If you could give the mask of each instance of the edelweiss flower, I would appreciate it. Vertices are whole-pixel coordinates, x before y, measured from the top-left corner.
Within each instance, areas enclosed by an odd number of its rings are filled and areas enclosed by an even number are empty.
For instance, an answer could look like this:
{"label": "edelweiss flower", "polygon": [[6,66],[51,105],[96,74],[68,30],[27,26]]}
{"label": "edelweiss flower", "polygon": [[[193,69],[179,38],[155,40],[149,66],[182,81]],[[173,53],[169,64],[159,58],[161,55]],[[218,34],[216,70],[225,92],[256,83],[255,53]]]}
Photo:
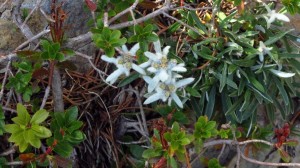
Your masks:
{"label": "edelweiss flower", "polygon": [[267,17],[265,17],[265,18],[267,22],[267,28],[270,28],[271,22],[272,24],[275,20],[276,19],[287,22],[291,21],[290,20],[288,17],[283,14],[279,13],[275,13],[277,12],[275,10],[271,10],[268,5],[264,4],[265,7],[268,13],[267,12]]}
{"label": "edelweiss flower", "polygon": [[[193,82],[194,80],[194,78],[188,78],[175,82],[175,79],[167,81],[168,82],[159,82],[158,87],[155,88],[155,93],[149,97],[145,100],[144,104],[149,104],[160,99],[165,102],[166,101],[168,100],[168,105],[171,105],[171,101],[174,100],[177,105],[181,108],[183,108],[183,105],[180,99],[176,93],[177,89],[189,84]],[[145,81],[149,84],[148,82],[152,82],[150,81]]]}
{"label": "edelweiss flower", "polygon": [[121,55],[116,58],[112,58],[102,54],[101,59],[109,63],[113,63],[116,65],[117,69],[118,70],[116,70],[106,78],[106,82],[108,82],[111,84],[115,83],[118,78],[123,74],[124,74],[127,76],[129,76],[131,68],[132,69],[133,69],[141,74],[145,75],[146,74],[144,70],[139,66],[134,63],[134,57],[136,53],[139,48],[139,43],[136,43],[128,52],[128,48],[124,45],[122,47],[122,52],[120,53]]}
{"label": "edelweiss flower", "polygon": [[[154,83],[149,83],[148,90],[148,92],[152,92],[160,81],[164,82],[172,78],[173,72],[185,72],[188,70],[184,67],[184,63],[177,64],[177,60],[174,59],[168,60],[167,55],[169,51],[170,47],[171,46],[166,46],[161,52],[161,45],[159,41],[159,40],[155,42],[154,43],[154,49],[156,53],[147,52],[143,53],[150,59],[148,61],[140,65],[141,67],[145,68],[149,66],[151,66],[146,70],[154,74],[154,76],[152,82]],[[145,80],[149,80],[149,77],[144,77]]]}
{"label": "edelweiss flower", "polygon": [[270,51],[272,50],[272,47],[266,47],[264,43],[261,41],[259,43],[259,48],[258,49],[259,53],[258,51],[259,59],[262,63],[264,60],[264,55],[269,54],[267,55],[272,56]]}

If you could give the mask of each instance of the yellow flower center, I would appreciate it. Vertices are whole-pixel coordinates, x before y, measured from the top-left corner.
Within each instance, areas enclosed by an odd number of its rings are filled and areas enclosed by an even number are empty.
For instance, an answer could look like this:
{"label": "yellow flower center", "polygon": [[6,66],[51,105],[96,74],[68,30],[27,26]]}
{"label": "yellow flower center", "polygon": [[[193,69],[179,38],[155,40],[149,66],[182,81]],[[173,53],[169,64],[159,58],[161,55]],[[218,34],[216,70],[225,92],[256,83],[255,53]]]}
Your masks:
{"label": "yellow flower center", "polygon": [[122,65],[126,67],[128,69],[130,69],[132,66],[132,56],[128,53],[124,53],[124,55],[122,55],[122,56],[118,61],[117,63]]}

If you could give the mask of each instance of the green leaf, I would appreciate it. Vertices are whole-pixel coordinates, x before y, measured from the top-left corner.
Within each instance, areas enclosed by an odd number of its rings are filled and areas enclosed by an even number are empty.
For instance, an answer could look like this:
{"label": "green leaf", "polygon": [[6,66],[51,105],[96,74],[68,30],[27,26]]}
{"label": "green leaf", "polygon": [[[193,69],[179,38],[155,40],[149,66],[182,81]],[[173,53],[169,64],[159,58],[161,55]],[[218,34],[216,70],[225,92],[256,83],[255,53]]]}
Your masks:
{"label": "green leaf", "polygon": [[112,39],[119,39],[121,36],[121,32],[118,30],[113,30],[110,37]]}
{"label": "green leaf", "polygon": [[62,127],[66,126],[64,125],[68,123],[67,122],[65,118],[65,113],[57,112],[53,114],[55,115],[54,116],[56,123],[57,121],[58,126],[62,128]]}
{"label": "green leaf", "polygon": [[196,12],[191,10],[190,12],[189,10],[189,13],[193,19],[196,24],[198,28],[206,34],[208,34],[208,32],[205,25],[203,24],[202,23],[196,13]]}
{"label": "green leaf", "polygon": [[106,48],[104,49],[105,53],[108,57],[110,57],[114,56],[115,52],[114,48],[112,47],[108,48]]}
{"label": "green leaf", "polygon": [[255,59],[240,59],[238,60],[232,60],[232,63],[237,65],[241,67],[250,67],[254,65],[256,61]]}
{"label": "green leaf", "polygon": [[21,153],[25,151],[27,148],[29,144],[30,143],[25,142],[25,140],[23,141],[21,141],[19,145],[19,149]]}
{"label": "green leaf", "polygon": [[219,161],[215,158],[211,159],[210,159],[208,163],[208,168],[222,168],[222,167],[219,163]]}
{"label": "green leaf", "polygon": [[300,143],[296,140],[288,140],[282,144],[290,146],[293,146],[295,147]]}
{"label": "green leaf", "polygon": [[143,152],[142,157],[146,159],[147,159],[160,156],[162,155],[162,151],[161,150],[157,150],[153,149],[149,148],[151,149],[147,149]]}
{"label": "green leaf", "polygon": [[66,158],[70,156],[73,150],[73,147],[68,143],[64,141],[59,141],[57,145],[55,146],[54,151],[61,156]]}
{"label": "green leaf", "polygon": [[42,53],[41,54],[41,58],[45,60],[50,59],[49,53],[48,52],[44,52]]}
{"label": "green leaf", "polygon": [[142,159],[143,152],[146,150],[142,147],[138,145],[130,145],[129,148],[131,153],[134,157],[138,159]]}
{"label": "green leaf", "polygon": [[275,77],[273,77],[273,81],[274,81],[276,85],[279,90],[280,94],[284,101],[285,105],[288,105],[289,103],[289,97],[286,91],[286,89],[285,89],[283,84]]}
{"label": "green leaf", "polygon": [[49,115],[49,114],[46,110],[42,109],[40,110],[39,110],[33,115],[31,120],[30,121],[31,124],[37,124],[37,125],[41,123],[46,120]]}
{"label": "green leaf", "polygon": [[289,59],[296,58],[300,58],[300,54],[288,53],[280,53],[279,56],[281,59]]}
{"label": "green leaf", "polygon": [[177,168],[178,166],[176,161],[174,157],[170,157],[170,164],[172,168]]}
{"label": "green leaf", "polygon": [[216,122],[214,121],[209,121],[206,125],[205,129],[207,130],[211,130],[215,128],[216,124]]}
{"label": "green leaf", "polygon": [[222,75],[221,76],[220,83],[219,92],[221,93],[226,84],[227,78],[227,64],[225,63],[222,70]]}
{"label": "green leaf", "polygon": [[25,126],[29,123],[30,119],[30,116],[26,108],[22,104],[18,103],[17,106],[17,110],[18,116],[13,118],[12,120],[16,123],[20,125],[25,125]]}
{"label": "green leaf", "polygon": [[247,84],[248,87],[263,98],[265,100],[268,102],[273,103],[273,100],[272,99],[268,94],[261,91],[257,89],[257,88],[250,84]]}
{"label": "green leaf", "polygon": [[213,113],[213,112],[215,105],[216,90],[216,86],[214,85],[211,89],[209,93],[209,97],[208,101],[209,100],[207,105],[206,106],[204,114],[209,118],[207,119],[210,119]]}
{"label": "green leaf", "polygon": [[229,108],[225,113],[226,117],[227,116],[234,113],[234,112],[242,102],[243,100],[242,96],[241,99],[240,97],[237,101],[236,100],[234,104],[229,107]]}
{"label": "green leaf", "polygon": [[189,94],[190,92],[191,96],[200,98],[201,96],[201,95],[198,91],[197,89],[190,87],[186,87],[185,89]]}
{"label": "green leaf", "polygon": [[286,163],[288,163],[291,159],[291,158],[287,152],[281,149],[278,149],[278,151],[280,155],[282,160]]}
{"label": "green leaf", "polygon": [[166,141],[171,142],[172,140],[171,133],[170,132],[166,132],[165,134],[164,132],[164,137]]}
{"label": "green leaf", "polygon": [[138,74],[140,73],[134,73],[130,75],[121,81],[118,85],[118,87],[122,87],[127,85],[134,81],[134,80],[138,79],[140,75]]}
{"label": "green leaf", "polygon": [[171,121],[171,123],[175,121],[176,121],[182,124],[188,124],[189,122],[189,120],[185,114],[181,111],[176,111],[173,115],[173,117]]}
{"label": "green leaf", "polygon": [[282,39],[282,37],[286,35],[286,34],[291,32],[292,31],[294,30],[292,28],[291,30],[284,32],[277,33],[275,36],[271,37],[266,41],[263,43],[267,46],[270,45],[276,42],[281,39]]}
{"label": "green leaf", "polygon": [[65,115],[65,117],[68,122],[72,122],[77,120],[78,116],[78,110],[77,106],[73,106],[73,107],[67,109]]}
{"label": "green leaf", "polygon": [[66,132],[67,131],[70,133],[74,132],[74,131],[79,129],[79,127],[80,129],[83,124],[83,122],[79,121],[73,121],[69,124],[71,125],[67,128]]}
{"label": "green leaf", "polygon": [[[77,131],[73,131],[70,135],[69,142],[75,145],[78,144],[85,139],[85,134],[83,134],[83,132],[79,130],[75,130]],[[66,136],[68,136],[67,134]]]}
{"label": "green leaf", "polygon": [[218,59],[214,57],[211,55],[213,54],[209,54],[206,50],[205,48],[207,47],[201,46],[201,49],[199,50],[195,47],[197,47],[197,44],[193,46],[192,50],[198,55],[205,59],[214,61]]}
{"label": "green leaf", "polygon": [[43,50],[48,51],[51,45],[49,41],[45,40],[41,40],[41,43],[40,43],[42,47]]}
{"label": "green leaf", "polygon": [[52,51],[54,54],[60,51],[60,44],[58,43],[54,43],[52,46]]}
{"label": "green leaf", "polygon": [[13,134],[19,132],[24,130],[19,126],[21,125],[13,124],[6,124],[4,127],[5,131],[10,133]]}
{"label": "green leaf", "polygon": [[117,40],[116,42],[112,42],[111,45],[114,47],[118,47],[124,45],[126,43],[127,39],[123,37],[123,38]]}
{"label": "green leaf", "polygon": [[24,71],[28,72],[32,71],[32,67],[30,63],[23,61],[25,62],[22,62],[18,64],[18,68]]}
{"label": "green leaf", "polygon": [[172,132],[175,133],[179,133],[180,131],[180,127],[178,123],[176,122],[174,122],[172,126]]}
{"label": "green leaf", "polygon": [[152,34],[152,33],[147,36],[147,41],[152,42],[154,42],[160,39],[158,37],[156,34]]}
{"label": "green leaf", "polygon": [[19,142],[21,141],[25,141],[23,135],[24,130],[20,130],[19,132],[14,132],[16,133],[12,134],[8,140],[10,142],[15,142],[17,144],[21,143]]}
{"label": "green leaf", "polygon": [[32,146],[36,148],[40,148],[41,147],[41,143],[40,139],[37,138],[34,131],[30,129],[29,130],[25,130],[23,134],[24,136],[24,138],[26,142],[31,144]]}
{"label": "green leaf", "polygon": [[40,138],[47,138],[51,136],[52,134],[52,132],[47,128],[42,126],[36,125],[32,125],[31,129],[33,130],[35,135]]}
{"label": "green leaf", "polygon": [[[229,78],[226,79],[226,84],[231,87],[235,89],[238,89],[238,87],[236,83],[232,80]],[[217,73],[213,73],[217,79],[221,80],[221,76],[222,78],[221,74]]]}
{"label": "green leaf", "polygon": [[143,32],[144,31],[143,33],[147,32],[152,32],[153,28],[154,27],[150,24],[147,24],[147,26],[143,28]]}
{"label": "green leaf", "polygon": [[190,139],[186,138],[182,138],[184,139],[181,139],[181,145],[187,145],[191,143]]}
{"label": "green leaf", "polygon": [[60,52],[58,52],[57,54],[56,52],[55,59],[56,60],[60,61],[60,62],[65,60],[64,54]]}

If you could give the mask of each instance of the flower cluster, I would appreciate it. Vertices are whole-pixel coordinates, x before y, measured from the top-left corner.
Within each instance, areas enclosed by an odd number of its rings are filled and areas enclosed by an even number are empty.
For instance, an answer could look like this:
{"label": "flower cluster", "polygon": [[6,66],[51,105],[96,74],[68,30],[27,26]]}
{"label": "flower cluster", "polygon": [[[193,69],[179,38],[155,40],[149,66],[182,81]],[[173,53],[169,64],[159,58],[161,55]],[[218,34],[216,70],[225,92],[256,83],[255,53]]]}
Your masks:
{"label": "flower cluster", "polygon": [[[115,83],[118,78],[123,74],[129,76],[131,68],[144,76],[142,77],[148,85],[147,89],[149,97],[145,100],[144,104],[149,104],[157,100],[168,101],[168,105],[170,105],[173,99],[179,107],[183,108],[183,104],[176,92],[179,89],[193,82],[195,78],[189,78],[178,80],[177,79],[183,77],[177,73],[188,71],[187,70],[184,63],[178,63],[176,59],[168,59],[167,55],[171,46],[166,46],[162,51],[160,41],[153,42],[154,46],[155,53],[148,52],[148,51],[144,53],[147,58],[148,56],[148,61],[138,65],[134,63],[135,54],[139,48],[139,44],[135,44],[129,51],[125,45],[122,46],[122,50],[120,53],[121,55],[116,58],[111,58],[105,55],[102,56],[101,59],[109,63],[115,64],[117,68],[114,72],[107,77],[106,81],[111,84]],[[146,70],[149,74],[147,76]]]}
{"label": "flower cluster", "polygon": [[177,81],[177,78],[183,77],[177,73],[180,72],[186,72],[187,70],[185,67],[184,63],[177,63],[177,60],[173,59],[168,59],[167,55],[171,46],[167,46],[161,51],[161,45],[159,41],[153,42],[154,46],[155,53],[147,52],[143,54],[150,59],[148,61],[140,65],[141,66],[147,68],[148,66],[147,71],[154,77],[147,76],[143,76],[143,80],[144,79],[148,85],[148,92],[151,96],[148,97],[144,103],[145,104],[149,104],[160,99],[164,102],[168,100],[168,104],[170,105],[173,99],[177,105],[182,108],[183,105],[176,93],[177,89],[187,85],[194,81],[194,78],[188,78]]}

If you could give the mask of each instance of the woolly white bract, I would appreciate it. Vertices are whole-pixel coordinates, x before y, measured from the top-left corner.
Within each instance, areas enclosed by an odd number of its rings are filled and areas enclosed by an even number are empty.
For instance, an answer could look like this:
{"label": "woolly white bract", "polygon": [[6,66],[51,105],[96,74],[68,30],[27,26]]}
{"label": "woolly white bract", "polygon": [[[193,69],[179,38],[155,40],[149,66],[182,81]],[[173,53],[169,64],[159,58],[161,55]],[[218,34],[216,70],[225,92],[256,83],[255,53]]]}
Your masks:
{"label": "woolly white bract", "polygon": [[267,13],[266,17],[264,17],[266,20],[267,24],[267,28],[270,28],[271,23],[272,23],[277,19],[281,21],[288,22],[290,22],[290,19],[286,16],[284,14],[278,13],[274,10],[271,10],[268,5],[264,4],[265,7],[268,13]]}
{"label": "woolly white bract", "polygon": [[264,60],[264,55],[266,55],[266,54],[270,56],[272,56],[271,52],[270,52],[272,49],[272,47],[266,47],[266,45],[261,41],[259,41],[259,45],[258,50],[259,59],[262,63]]}
{"label": "woolly white bract", "polygon": [[145,75],[146,74],[144,70],[139,66],[134,63],[134,58],[138,49],[139,49],[140,46],[137,42],[129,51],[128,49],[124,44],[122,47],[122,52],[120,53],[121,55],[116,58],[109,57],[105,55],[103,55],[102,54],[101,59],[109,63],[112,63],[116,65],[117,69],[106,78],[106,82],[108,82],[111,84],[115,83],[118,78],[123,74],[124,74],[127,76],[129,76],[131,68],[132,69],[133,69],[141,74]]}

